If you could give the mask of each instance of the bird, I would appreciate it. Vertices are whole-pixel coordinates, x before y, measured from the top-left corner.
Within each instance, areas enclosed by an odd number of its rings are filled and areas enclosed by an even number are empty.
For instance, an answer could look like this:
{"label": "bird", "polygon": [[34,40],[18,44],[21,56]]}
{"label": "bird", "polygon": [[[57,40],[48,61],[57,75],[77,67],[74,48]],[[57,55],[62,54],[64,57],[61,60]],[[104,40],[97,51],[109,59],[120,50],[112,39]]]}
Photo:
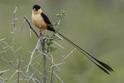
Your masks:
{"label": "bird", "polygon": [[41,33],[45,31],[46,30],[48,30],[54,33],[59,35],[60,36],[72,45],[79,51],[84,55],[92,62],[99,68],[104,72],[109,75],[114,71],[113,68],[112,68],[107,64],[101,61],[89,53],[89,52],[82,48],[71,40],[55,29],[50,20],[43,10],[40,5],[36,4],[32,6],[32,24],[36,26],[38,29],[39,27],[39,29]]}

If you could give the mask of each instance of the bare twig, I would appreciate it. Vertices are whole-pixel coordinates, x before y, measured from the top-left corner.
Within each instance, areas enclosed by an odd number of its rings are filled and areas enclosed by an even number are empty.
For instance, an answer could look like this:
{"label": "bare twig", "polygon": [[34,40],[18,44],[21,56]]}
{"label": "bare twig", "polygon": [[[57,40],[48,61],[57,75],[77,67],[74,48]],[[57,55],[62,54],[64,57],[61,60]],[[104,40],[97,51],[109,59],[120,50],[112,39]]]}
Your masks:
{"label": "bare twig", "polygon": [[9,69],[1,71],[0,70],[0,75],[3,75],[4,73],[9,71]]}
{"label": "bare twig", "polygon": [[0,42],[5,40],[7,38],[3,37],[5,38],[1,38],[0,41]]}
{"label": "bare twig", "polygon": [[18,7],[16,6],[14,10],[13,9],[12,19],[13,17],[12,22],[12,27],[13,25],[11,33],[14,33],[16,29],[16,23],[17,19],[18,19],[16,15]]}
{"label": "bare twig", "polygon": [[36,51],[37,50],[41,47],[40,39],[39,38],[35,47],[31,53],[29,62],[27,66],[26,72],[28,72],[31,64],[32,62],[32,61],[34,54]]}
{"label": "bare twig", "polygon": [[71,50],[67,55],[63,56],[62,62],[63,61],[64,61],[77,49],[75,48]]}
{"label": "bare twig", "polygon": [[[49,56],[51,56],[51,60],[50,57],[47,55],[49,54],[44,54],[47,58],[50,62],[51,61],[52,66],[49,68],[51,69],[50,72],[50,83],[53,83],[53,79],[54,75],[61,83],[65,83],[64,82],[58,74],[54,71],[56,67],[57,68],[59,68],[57,67],[63,64],[63,62],[61,63],[55,64],[53,59],[52,55]],[[43,53],[39,51],[41,54]]]}
{"label": "bare twig", "polygon": [[65,83],[64,82],[59,75],[55,72],[52,73],[56,76],[56,77],[61,83]]}
{"label": "bare twig", "polygon": [[17,83],[20,83],[20,57],[18,57],[17,64],[17,71],[18,69],[17,76]]}
{"label": "bare twig", "polygon": [[32,27],[27,17],[25,15],[24,18],[28,24],[30,29],[34,32],[37,37],[39,37],[37,33]]}
{"label": "bare twig", "polygon": [[18,70],[17,70],[10,76],[9,76],[8,80],[11,80],[16,74],[17,72],[18,74]]}
{"label": "bare twig", "polygon": [[65,11],[63,10],[60,11],[60,12],[55,15],[60,18],[59,19],[54,25],[55,26],[61,25],[60,24],[62,20],[65,15]]}
{"label": "bare twig", "polygon": [[45,46],[45,40],[44,38],[42,45],[42,50],[44,54],[43,53],[43,83],[46,83],[47,79],[47,75],[46,66],[47,62],[46,64],[47,60],[46,55],[44,55],[47,51],[44,49],[46,49]]}
{"label": "bare twig", "polygon": [[55,41],[52,42],[54,43],[61,48],[64,49],[64,47],[57,42]]}
{"label": "bare twig", "polygon": [[31,65],[34,54],[36,50],[34,49],[31,54],[30,57],[29,63],[28,63],[27,67],[26,72],[28,72]]}
{"label": "bare twig", "polygon": [[50,76],[50,83],[53,83],[53,79],[54,75],[53,77],[54,73],[54,65],[51,69]]}

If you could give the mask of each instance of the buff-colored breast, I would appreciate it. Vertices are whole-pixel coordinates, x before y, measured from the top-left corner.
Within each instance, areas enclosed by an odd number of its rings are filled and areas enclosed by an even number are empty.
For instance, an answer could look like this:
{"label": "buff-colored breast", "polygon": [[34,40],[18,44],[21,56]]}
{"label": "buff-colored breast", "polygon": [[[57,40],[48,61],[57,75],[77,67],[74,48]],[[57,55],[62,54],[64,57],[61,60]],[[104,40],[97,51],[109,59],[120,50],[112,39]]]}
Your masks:
{"label": "buff-colored breast", "polygon": [[32,22],[34,25],[40,29],[45,30],[43,29],[47,29],[47,25],[43,19],[40,14],[34,14],[36,15],[32,14]]}

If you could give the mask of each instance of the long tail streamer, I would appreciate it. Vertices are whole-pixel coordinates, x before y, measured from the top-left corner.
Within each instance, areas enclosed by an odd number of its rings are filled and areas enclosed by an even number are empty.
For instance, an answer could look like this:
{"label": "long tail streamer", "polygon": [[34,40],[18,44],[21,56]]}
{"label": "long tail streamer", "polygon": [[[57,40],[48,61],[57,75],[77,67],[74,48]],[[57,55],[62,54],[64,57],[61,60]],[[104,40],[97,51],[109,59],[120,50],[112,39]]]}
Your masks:
{"label": "long tail streamer", "polygon": [[98,67],[103,71],[108,74],[111,74],[109,73],[114,71],[110,66],[105,63],[104,63],[101,61],[97,59],[85,50],[83,49],[79,46],[66,37],[62,34],[60,32],[56,31],[56,33],[57,33],[63,38],[75,47],[83,54],[91,61]]}

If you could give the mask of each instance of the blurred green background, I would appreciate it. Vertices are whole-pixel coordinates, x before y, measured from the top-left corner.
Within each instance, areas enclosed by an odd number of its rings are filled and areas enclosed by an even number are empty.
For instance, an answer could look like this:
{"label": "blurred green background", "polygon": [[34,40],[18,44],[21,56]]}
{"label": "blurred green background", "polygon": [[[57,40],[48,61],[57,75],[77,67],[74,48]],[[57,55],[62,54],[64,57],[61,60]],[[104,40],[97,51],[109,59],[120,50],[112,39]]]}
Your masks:
{"label": "blurred green background", "polygon": [[[20,56],[22,61],[21,64],[21,68],[24,72],[26,69],[25,65],[27,65],[29,61],[30,53],[36,45],[37,39],[36,37],[33,33],[31,38],[27,23],[24,22],[24,16],[27,16],[30,20],[31,14],[32,5],[37,3],[40,4],[51,20],[53,24],[55,21],[56,23],[57,19],[56,14],[63,10],[65,11],[65,15],[64,18],[59,26],[59,31],[79,45],[101,60],[109,64],[115,71],[110,76],[101,71],[101,70],[84,57],[81,53],[76,50],[66,61],[65,64],[61,65],[59,70],[58,71],[59,76],[63,79],[64,83],[123,83],[124,81],[124,67],[123,63],[124,55],[124,36],[123,38],[124,32],[124,1],[122,0],[0,0],[0,39],[7,38],[3,41],[0,41],[0,71],[7,70],[5,69],[9,70],[9,71],[0,76],[0,80],[5,81],[3,80],[8,80],[4,83],[18,83],[14,80],[18,79],[16,73],[15,76],[11,78],[8,78],[15,72],[17,64],[17,57]],[[74,47],[70,45],[70,44],[63,40],[58,43],[65,47],[62,49],[55,45],[53,46],[57,49],[52,53],[57,64],[60,61],[62,57],[72,50]],[[17,10],[16,14],[17,18],[16,23],[16,31],[13,33],[11,33],[12,27],[13,11],[17,6]],[[37,63],[42,59],[34,59],[33,64]],[[29,82],[19,80],[22,82],[20,83],[27,83]],[[54,83],[61,83],[57,80],[56,79]],[[19,47],[19,51],[15,53],[15,52]],[[38,67],[38,65],[34,66]],[[39,73],[37,72],[35,71],[35,73]],[[34,82],[30,82],[28,83],[32,83]],[[32,74],[27,74],[30,75]]]}

